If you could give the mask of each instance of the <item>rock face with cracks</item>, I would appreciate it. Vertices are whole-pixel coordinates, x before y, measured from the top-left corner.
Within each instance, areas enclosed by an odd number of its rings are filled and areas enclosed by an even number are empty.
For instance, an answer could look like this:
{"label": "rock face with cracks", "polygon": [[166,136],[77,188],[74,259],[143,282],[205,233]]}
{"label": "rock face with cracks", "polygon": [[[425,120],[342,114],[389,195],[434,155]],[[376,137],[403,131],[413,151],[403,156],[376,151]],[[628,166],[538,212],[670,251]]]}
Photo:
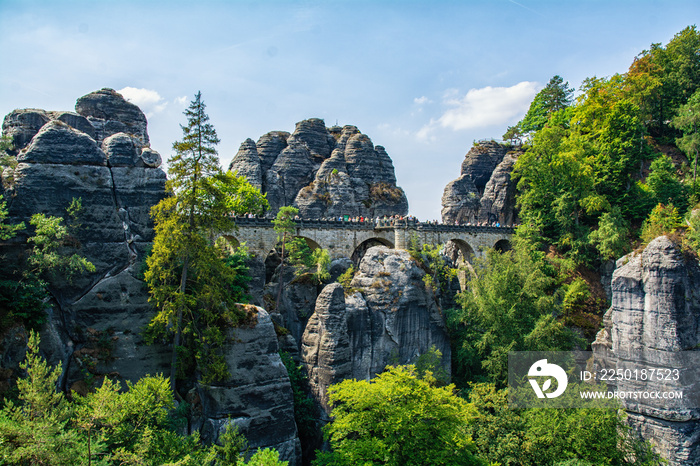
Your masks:
{"label": "rock face with cracks", "polygon": [[294,133],[275,131],[262,136],[256,143],[251,139],[244,141],[229,168],[241,175],[245,175],[250,182],[266,193],[271,208],[268,214],[273,217],[281,206],[290,205],[298,207],[302,218],[337,217],[343,215],[373,217],[398,214],[405,215],[408,211],[408,202],[402,189],[396,185],[393,163],[383,147],[374,145],[370,139],[353,126],[327,128],[321,119],[309,119],[297,123]]}
{"label": "rock face with cracks", "polygon": [[194,423],[206,441],[216,441],[225,430],[228,423],[235,423],[246,438],[251,449],[272,448],[280,452],[280,457],[289,462],[290,466],[301,465],[301,448],[294,419],[293,393],[287,371],[280,357],[276,334],[270,317],[264,309],[250,305],[254,310],[253,323],[231,330],[229,341],[224,351],[231,378],[220,383],[209,385],[198,384],[189,396],[195,410],[204,413],[201,417],[195,418]]}
{"label": "rock face with cracks", "polygon": [[[642,253],[632,253],[618,260],[612,279],[612,304],[604,318],[604,327],[598,334],[592,349],[608,368],[624,368],[628,363],[663,369],[676,364],[686,355],[693,366],[680,368],[682,372],[692,371],[697,379],[698,346],[700,342],[700,267],[696,258],[684,255],[678,246],[664,235],[649,243]],[[684,399],[623,399],[623,405],[628,415],[628,422],[666,458],[672,466],[700,464],[700,406],[690,394],[698,391],[697,385],[693,390],[686,391]],[[635,380],[622,380],[612,389],[663,391],[668,389],[664,381],[647,381],[641,386]]]}
{"label": "rock face with cracks", "polygon": [[[147,375],[169,373],[171,350],[164,345],[145,345],[141,333],[155,313],[148,303],[148,293],[141,276],[145,256],[154,236],[149,209],[166,196],[164,171],[160,168],[161,156],[149,146],[146,117],[141,110],[112,89],[103,89],[77,99],[76,112],[57,112],[34,109],[15,110],[4,118],[3,133],[12,137],[17,166],[4,172],[2,186],[11,222],[27,221],[36,213],[64,217],[73,197],[82,199],[81,226],[76,235],[79,252],[96,266],[96,272],[78,277],[73,283],[52,283],[48,321],[41,330],[42,352],[52,364],[63,362],[62,388],[84,392],[88,387],[86,379],[107,375],[121,381],[135,381]],[[300,448],[294,418],[291,387],[286,370],[280,359],[274,330],[267,312],[258,308],[256,324],[233,330],[226,358],[234,378],[216,386],[197,386],[191,395],[200,402],[195,425],[206,439],[214,440],[229,417],[246,433],[250,447],[271,447],[279,450],[282,459],[300,465]],[[15,327],[0,334],[0,390],[12,373],[17,374],[28,335],[22,327]],[[25,231],[3,246],[1,253],[21,250],[28,235]]]}
{"label": "rock face with cracks", "polygon": [[[13,171],[4,173],[5,197],[12,220],[27,222],[35,212],[66,218],[66,209],[75,197],[83,201],[79,221],[81,225],[76,234],[80,253],[96,266],[96,272],[78,277],[73,283],[56,283],[51,286],[52,305],[42,344],[51,361],[62,360],[64,365],[63,387],[68,388],[85,378],[86,374],[110,374],[121,380],[135,380],[146,374],[164,372],[168,366],[168,349],[144,345],[138,331],[150,321],[152,314],[143,282],[138,277],[144,254],[154,236],[148,210],[165,196],[165,174],[160,167],[160,155],[149,147],[145,116],[139,109],[113,90],[104,89],[79,98],[75,112],[52,112],[34,109],[16,110],[5,117],[2,131],[12,138],[18,166]],[[20,243],[27,237],[20,234],[16,239]]]}
{"label": "rock face with cracks", "polygon": [[510,151],[510,147],[491,141],[481,142],[469,150],[462,164],[460,177],[450,182],[445,188],[442,198],[442,221],[449,224],[475,222],[500,223],[508,226],[517,220],[515,205],[516,184],[511,181],[510,175],[518,155],[518,151]]}
{"label": "rock face with cracks", "polygon": [[349,378],[369,379],[382,372],[388,364],[410,364],[434,347],[442,353],[444,370],[449,374],[451,353],[443,318],[433,294],[423,283],[424,273],[411,258],[407,251],[391,250],[384,247],[373,247],[366,252],[350,285],[357,290],[346,297],[342,286],[337,283],[327,285],[317,299],[314,313],[310,318],[302,337],[302,360],[306,367],[312,392],[326,413],[329,412],[327,390],[330,385]]}

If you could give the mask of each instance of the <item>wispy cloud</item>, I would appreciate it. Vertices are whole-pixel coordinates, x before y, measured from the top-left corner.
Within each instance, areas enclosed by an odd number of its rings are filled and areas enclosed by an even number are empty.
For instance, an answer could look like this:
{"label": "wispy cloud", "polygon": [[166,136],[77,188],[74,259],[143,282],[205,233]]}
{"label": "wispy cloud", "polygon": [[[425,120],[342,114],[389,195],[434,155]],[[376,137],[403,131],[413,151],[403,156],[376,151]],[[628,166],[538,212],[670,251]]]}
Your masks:
{"label": "wispy cloud", "polygon": [[443,99],[443,104],[448,108],[439,118],[433,119],[417,132],[417,137],[422,140],[430,140],[432,133],[439,127],[446,128],[456,131],[506,124],[512,121],[516,117],[526,112],[532,99],[538,90],[539,85],[535,82],[524,81],[510,87],[493,87],[489,86],[477,89],[470,89],[465,95],[461,95],[453,89],[447,91]]}
{"label": "wispy cloud", "polygon": [[157,91],[148,89],[140,88],[126,87],[117,91],[125,97],[125,99],[138,106],[146,114],[147,118],[151,118],[154,115],[163,111],[167,107],[168,103]]}
{"label": "wispy cloud", "polygon": [[429,104],[427,103],[432,103],[432,100],[425,96],[420,96],[422,97],[414,98],[414,103],[420,105]]}
{"label": "wispy cloud", "polygon": [[526,6],[513,0],[509,0],[510,2],[522,8],[540,16],[545,17],[545,15]]}

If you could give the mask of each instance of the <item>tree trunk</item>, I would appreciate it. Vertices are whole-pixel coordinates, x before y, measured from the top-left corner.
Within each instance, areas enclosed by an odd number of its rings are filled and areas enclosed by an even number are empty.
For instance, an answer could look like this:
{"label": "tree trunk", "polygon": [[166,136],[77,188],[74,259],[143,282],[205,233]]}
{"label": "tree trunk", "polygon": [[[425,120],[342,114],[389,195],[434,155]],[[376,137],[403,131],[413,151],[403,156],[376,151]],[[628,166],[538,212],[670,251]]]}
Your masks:
{"label": "tree trunk", "polygon": [[[176,379],[177,357],[177,349],[181,341],[181,329],[183,313],[183,305],[180,305],[178,309],[175,337],[174,338],[171,362],[170,385],[172,391],[175,397],[179,400],[181,398],[176,390]],[[186,255],[181,276],[180,292],[184,295],[186,287],[189,261],[189,256]]]}
{"label": "tree trunk", "polygon": [[284,231],[282,239],[282,245],[281,260],[279,278],[279,283],[276,301],[275,311],[279,313],[279,307],[281,299],[281,295],[283,284],[283,276],[284,264],[285,252],[286,234]]}

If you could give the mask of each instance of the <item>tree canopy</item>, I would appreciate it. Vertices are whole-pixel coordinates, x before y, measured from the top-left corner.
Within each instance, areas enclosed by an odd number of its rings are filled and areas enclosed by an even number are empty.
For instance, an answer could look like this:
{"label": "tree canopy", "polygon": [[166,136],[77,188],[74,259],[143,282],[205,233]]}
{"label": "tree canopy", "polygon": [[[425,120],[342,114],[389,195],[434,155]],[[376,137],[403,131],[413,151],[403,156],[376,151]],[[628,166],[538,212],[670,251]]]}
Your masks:
{"label": "tree canopy", "polygon": [[325,432],[333,451],[320,453],[315,465],[416,465],[487,465],[474,455],[474,446],[466,431],[467,426],[474,414],[473,408],[463,399],[455,395],[453,385],[437,387],[429,375],[424,378],[418,377],[414,366],[399,366],[390,368],[372,380],[346,380],[329,388],[329,392],[333,421],[325,427]]}
{"label": "tree canopy", "polygon": [[[228,370],[220,350],[225,340],[225,329],[237,325],[244,317],[235,304],[243,299],[239,282],[246,279],[240,267],[234,267],[235,261],[227,260],[228,252],[215,246],[214,237],[217,232],[235,228],[232,214],[263,211],[268,205],[265,197],[242,177],[222,172],[216,150],[219,140],[206,112],[201,93],[197,93],[186,112],[187,124],[182,126],[183,139],[172,144],[176,154],[169,160],[167,189],[173,194],[153,207],[151,213],[154,223],[155,235],[152,251],[147,260],[145,279],[149,287],[150,301],[159,311],[149,325],[149,341],[171,340],[173,345],[170,380],[174,393],[176,378],[195,368],[201,369],[205,384],[228,377]],[[180,355],[184,356],[184,365],[179,365]],[[187,345],[181,345],[183,334],[187,341]]]}

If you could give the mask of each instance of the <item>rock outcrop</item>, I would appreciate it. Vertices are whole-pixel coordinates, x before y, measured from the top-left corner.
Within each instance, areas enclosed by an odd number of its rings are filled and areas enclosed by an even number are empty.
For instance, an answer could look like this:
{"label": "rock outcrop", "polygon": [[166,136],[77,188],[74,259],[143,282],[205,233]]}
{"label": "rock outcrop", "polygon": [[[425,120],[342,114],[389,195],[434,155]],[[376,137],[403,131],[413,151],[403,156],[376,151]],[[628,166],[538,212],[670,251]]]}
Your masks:
{"label": "rock outcrop", "polygon": [[332,384],[350,378],[367,380],[382,372],[388,364],[405,364],[415,362],[418,357],[434,347],[442,353],[444,370],[449,374],[451,353],[443,318],[432,292],[426,289],[422,279],[425,273],[412,261],[407,251],[373,247],[366,252],[350,285],[357,290],[347,297],[339,283],[328,284],[318,297],[314,313],[309,320],[302,338],[302,360],[306,367],[312,392],[324,410],[328,413],[327,388]]}
{"label": "rock outcrop", "polygon": [[515,209],[515,185],[510,178],[510,174],[517,159],[518,152],[509,152],[510,147],[491,141],[486,141],[472,147],[465,157],[462,164],[460,177],[446,185],[442,198],[442,221],[451,224],[455,223],[480,222],[511,224],[516,220],[517,216]]}
{"label": "rock outcrop", "polygon": [[[164,198],[166,175],[160,167],[161,155],[149,147],[146,119],[142,112],[111,89],[103,89],[77,99],[76,112],[53,112],[35,109],[16,110],[5,117],[2,131],[12,137],[18,164],[14,170],[3,173],[3,188],[11,222],[27,221],[35,213],[64,217],[73,198],[81,198],[82,206],[75,241],[80,253],[96,266],[95,272],[78,277],[73,283],[57,282],[50,285],[51,299],[47,322],[41,331],[42,350],[51,364],[63,363],[62,388],[84,392],[89,388],[86,380],[97,380],[106,375],[121,381],[135,381],[148,374],[168,373],[170,366],[171,348],[161,345],[145,345],[141,332],[154,315],[142,277],[144,257],[154,237],[149,209]],[[215,386],[196,386],[191,394],[198,407],[194,427],[200,429],[204,438],[214,441],[229,417],[240,426],[252,448],[271,447],[279,450],[282,459],[298,465],[301,452],[294,419],[292,392],[287,372],[279,357],[275,332],[268,313],[256,308],[257,323],[233,331],[226,355],[232,379]],[[24,353],[27,335],[22,327],[0,331],[0,389],[9,387]],[[256,283],[256,299],[261,300],[265,274],[264,264],[255,262],[260,279]],[[1,251],[21,251],[28,233],[22,233]],[[271,137],[270,144],[261,148],[274,147],[275,138]]]}
{"label": "rock outcrop", "polygon": [[98,91],[88,94],[78,99],[75,109],[78,114],[86,118],[95,129],[96,133],[96,140],[100,142],[113,134],[120,133],[127,133],[138,139],[144,146],[149,143],[146,118],[142,111],[135,105],[127,101],[118,93],[112,89],[104,88]]}
{"label": "rock outcrop", "polygon": [[326,128],[322,119],[309,119],[297,123],[295,131],[291,134],[277,131],[262,136],[256,144],[251,138],[244,141],[232,162],[229,169],[247,177],[250,182],[266,193],[271,207],[269,215],[273,217],[281,206],[292,205],[298,207],[303,218],[337,217],[343,215],[372,217],[407,213],[409,205],[402,189],[396,186],[396,180],[392,161],[382,146],[374,146],[371,139],[352,126]]}
{"label": "rock outcrop", "polygon": [[168,349],[144,345],[138,330],[148,323],[152,315],[143,283],[138,276],[144,253],[154,236],[148,210],[165,196],[165,173],[159,168],[161,156],[147,145],[146,118],[136,106],[127,102],[115,91],[104,89],[79,98],[76,108],[78,112],[50,112],[35,109],[17,110],[4,117],[3,132],[13,138],[18,163],[6,184],[9,215],[16,221],[26,222],[35,213],[64,217],[73,198],[81,198],[80,227],[76,234],[81,254],[96,266],[96,272],[79,277],[72,283],[54,283],[51,288],[53,307],[44,333],[44,347],[50,344],[49,355],[63,359],[65,371],[63,382],[66,389],[91,373],[96,375],[109,373],[123,380],[136,380],[146,374],[163,372],[168,366]]}
{"label": "rock outcrop", "polygon": [[[690,353],[692,366],[679,369],[683,372],[690,371],[697,381],[698,348],[700,343],[700,267],[696,258],[683,255],[679,247],[666,237],[662,236],[650,242],[642,253],[632,253],[618,260],[612,281],[612,304],[604,319],[604,326],[592,346],[597,357],[607,368],[623,368],[630,363],[663,369],[680,361]],[[688,390],[683,399],[623,399],[623,405],[627,411],[630,424],[648,440],[672,466],[700,464],[700,408],[697,397],[698,389],[696,385],[694,398]],[[669,390],[664,381],[652,380],[641,383],[632,379],[619,381],[613,388],[620,390]]]}
{"label": "rock outcrop", "polygon": [[280,457],[289,462],[290,466],[301,466],[301,448],[294,419],[293,393],[287,371],[279,355],[276,335],[269,315],[263,308],[249,306],[249,315],[252,309],[252,323],[233,330],[224,352],[231,377],[229,381],[205,386],[199,383],[189,396],[195,412],[204,414],[194,419],[194,427],[199,429],[205,441],[216,441],[225,430],[229,422],[235,423],[246,438],[251,449],[272,448],[280,452]]}

